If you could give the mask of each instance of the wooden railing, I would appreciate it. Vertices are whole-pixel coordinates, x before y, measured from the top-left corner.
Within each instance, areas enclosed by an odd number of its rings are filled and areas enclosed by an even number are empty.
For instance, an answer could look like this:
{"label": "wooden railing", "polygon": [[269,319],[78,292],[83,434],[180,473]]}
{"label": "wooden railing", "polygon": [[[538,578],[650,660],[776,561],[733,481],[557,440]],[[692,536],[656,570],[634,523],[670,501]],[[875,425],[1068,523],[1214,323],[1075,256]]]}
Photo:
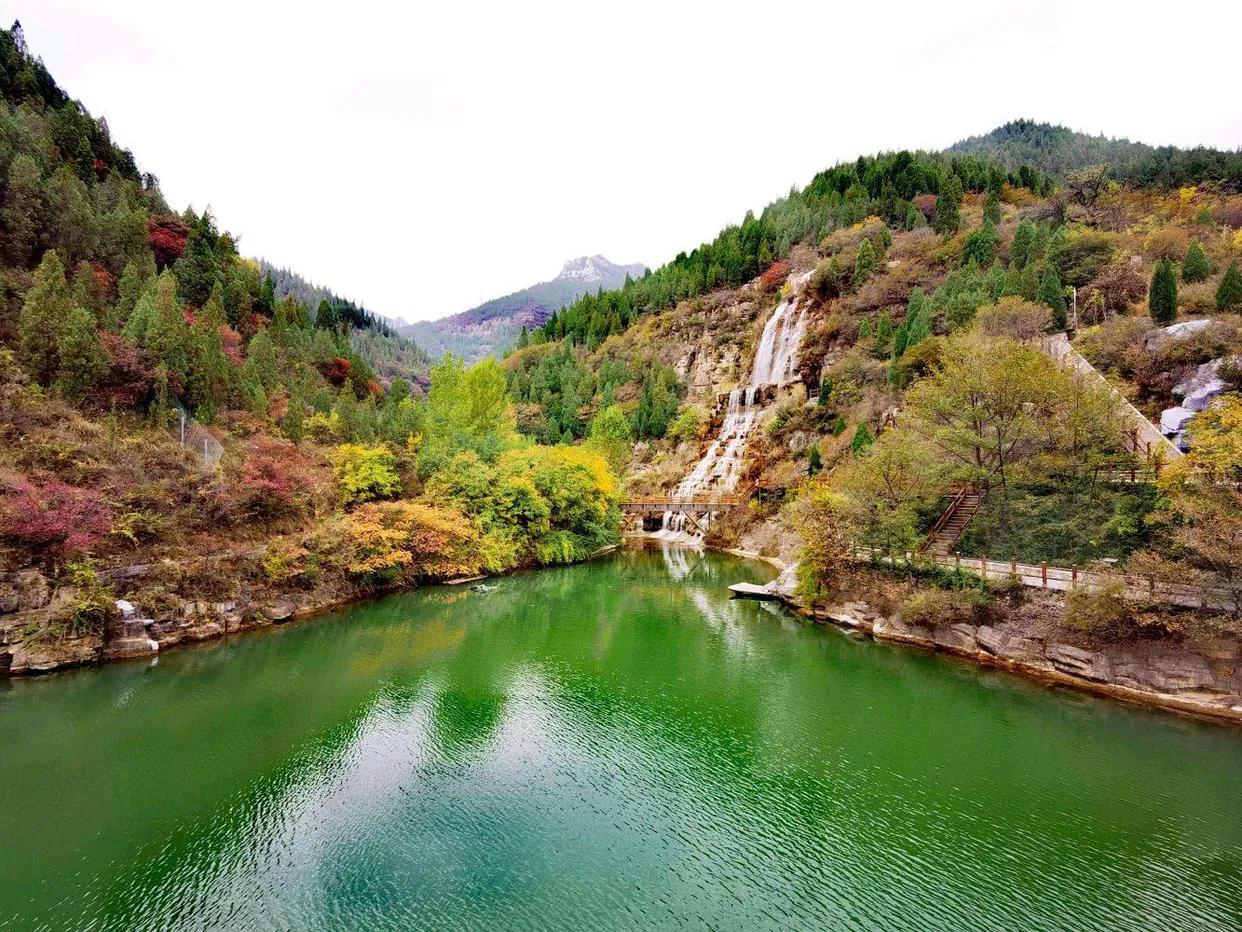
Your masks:
{"label": "wooden railing", "polygon": [[1242,611],[1242,595],[1224,589],[1158,581],[1152,578],[1115,573],[1088,571],[1075,567],[1056,567],[1043,562],[1037,565],[1021,563],[1016,560],[997,560],[983,556],[976,558],[964,557],[959,554],[906,554],[902,557],[894,557],[870,548],[858,548],[853,552],[856,558],[898,566],[929,559],[938,565],[976,573],[984,579],[1014,578],[1024,586],[1063,591],[1084,587],[1097,588],[1112,582],[1121,582],[1123,595],[1132,600],[1163,603],[1180,607],[1232,611]]}

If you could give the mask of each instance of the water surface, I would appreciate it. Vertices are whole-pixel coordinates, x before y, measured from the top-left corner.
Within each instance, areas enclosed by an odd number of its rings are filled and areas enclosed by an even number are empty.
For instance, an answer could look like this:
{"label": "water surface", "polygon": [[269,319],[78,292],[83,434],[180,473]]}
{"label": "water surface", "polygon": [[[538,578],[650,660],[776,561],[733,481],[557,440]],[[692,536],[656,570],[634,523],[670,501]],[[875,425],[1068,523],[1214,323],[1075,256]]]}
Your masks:
{"label": "water surface", "polygon": [[810,626],[770,605],[726,600],[727,583],[768,579],[767,569],[714,554],[629,552],[590,565],[511,576],[489,593],[439,588],[386,599],[327,618],[165,655],[154,665],[129,663],[0,685],[0,929],[945,929],[1238,929],[1242,923],[1242,733],[1042,687],[937,657]]}

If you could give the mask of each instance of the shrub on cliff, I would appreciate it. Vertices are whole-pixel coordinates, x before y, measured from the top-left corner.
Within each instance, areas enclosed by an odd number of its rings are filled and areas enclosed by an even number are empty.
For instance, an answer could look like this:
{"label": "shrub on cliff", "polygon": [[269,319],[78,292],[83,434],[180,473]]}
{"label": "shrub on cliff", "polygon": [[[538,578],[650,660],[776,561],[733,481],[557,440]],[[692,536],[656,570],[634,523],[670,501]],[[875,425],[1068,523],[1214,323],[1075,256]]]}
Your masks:
{"label": "shrub on cliff", "polygon": [[1135,622],[1132,607],[1124,598],[1124,583],[1114,578],[1095,586],[1084,586],[1069,591],[1066,596],[1065,611],[1065,621],[1068,626],[1087,632],[1114,637],[1126,633]]}
{"label": "shrub on cliff", "polygon": [[988,597],[985,591],[976,588],[956,590],[936,589],[920,590],[911,595],[901,606],[901,619],[907,623],[925,625],[948,624],[972,617],[976,610],[987,604]]}

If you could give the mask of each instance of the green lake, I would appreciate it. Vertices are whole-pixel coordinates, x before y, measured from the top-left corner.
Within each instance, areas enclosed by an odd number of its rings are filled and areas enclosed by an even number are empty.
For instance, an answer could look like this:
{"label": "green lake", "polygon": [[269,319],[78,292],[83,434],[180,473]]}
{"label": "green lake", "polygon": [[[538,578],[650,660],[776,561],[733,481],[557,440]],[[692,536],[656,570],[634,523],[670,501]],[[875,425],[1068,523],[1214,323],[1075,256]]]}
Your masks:
{"label": "green lake", "polygon": [[1242,732],[1040,686],[926,653],[864,640],[808,624],[774,605],[728,600],[727,584],[771,578],[764,566],[686,550],[628,551],[585,565],[494,580],[492,592],[439,587],[383,599],[326,617],[136,662],[0,684],[0,929],[153,930],[1033,929],[1236,930],[1242,927]]}

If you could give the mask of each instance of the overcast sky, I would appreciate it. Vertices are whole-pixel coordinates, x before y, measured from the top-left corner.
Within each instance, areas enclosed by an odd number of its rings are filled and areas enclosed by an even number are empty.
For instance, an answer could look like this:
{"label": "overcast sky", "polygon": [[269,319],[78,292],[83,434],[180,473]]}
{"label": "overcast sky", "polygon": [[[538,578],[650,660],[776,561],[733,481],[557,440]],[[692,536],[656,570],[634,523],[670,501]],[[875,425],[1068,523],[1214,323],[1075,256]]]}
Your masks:
{"label": "overcast sky", "polygon": [[1242,146],[1242,105],[1237,68],[1242,2],[1123,3],[1103,2],[751,2],[503,3],[314,3],[39,0],[16,10],[31,48],[70,94],[107,119],[115,140],[132,149],[141,168],[156,173],[172,206],[211,207],[221,226],[239,235],[243,252],[283,264],[382,314],[410,319],[435,318],[555,275],[564,259],[589,253],[656,266],[842,159],[891,148],[940,148],[1021,115],[1155,143]]}

